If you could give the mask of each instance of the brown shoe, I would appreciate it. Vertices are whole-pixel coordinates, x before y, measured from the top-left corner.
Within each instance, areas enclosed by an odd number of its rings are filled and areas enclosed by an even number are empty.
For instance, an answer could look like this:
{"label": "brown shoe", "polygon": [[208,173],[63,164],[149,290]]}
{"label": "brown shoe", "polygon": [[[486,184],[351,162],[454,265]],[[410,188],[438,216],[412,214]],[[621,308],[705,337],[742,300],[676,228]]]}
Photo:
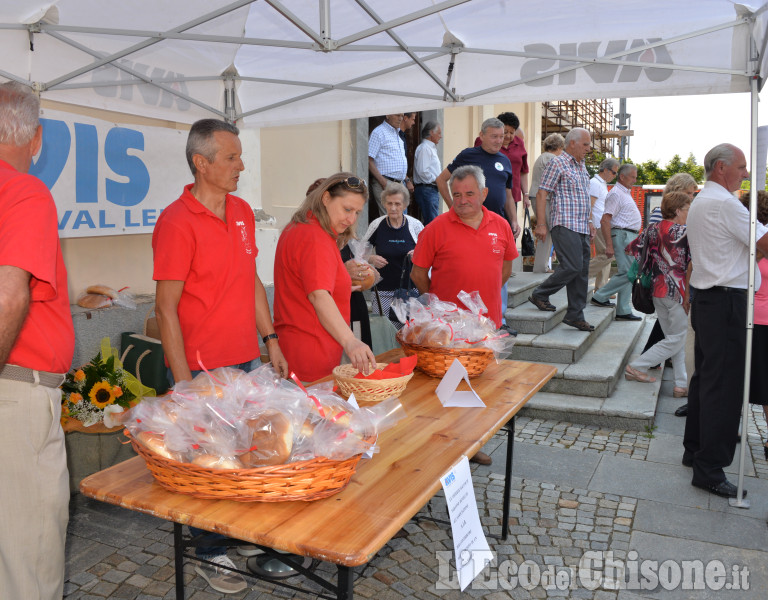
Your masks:
{"label": "brown shoe", "polygon": [[487,466],[492,464],[492,460],[490,456],[482,452],[478,451],[476,454],[469,459],[470,462]]}
{"label": "brown shoe", "polygon": [[564,324],[575,328],[584,331],[589,332],[594,331],[594,326],[583,320],[570,320],[564,318],[562,321]]}

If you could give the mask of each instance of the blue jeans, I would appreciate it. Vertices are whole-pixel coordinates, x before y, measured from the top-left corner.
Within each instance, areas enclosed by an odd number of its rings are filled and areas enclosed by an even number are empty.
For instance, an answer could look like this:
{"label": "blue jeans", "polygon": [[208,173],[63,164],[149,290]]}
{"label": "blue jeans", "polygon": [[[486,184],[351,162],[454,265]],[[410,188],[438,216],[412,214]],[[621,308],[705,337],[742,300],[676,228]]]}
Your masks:
{"label": "blue jeans", "polygon": [[[206,546],[195,548],[195,555],[199,558],[209,560],[217,556],[225,555],[227,550],[226,546]],[[190,526],[189,529],[192,536],[197,536],[203,534],[207,534],[205,539],[210,543],[217,543],[230,538],[221,534],[208,532],[205,530]],[[251,371],[251,365],[253,361],[230,366],[247,372]],[[175,383],[170,367],[167,370],[167,378],[172,388]],[[202,372],[202,370],[196,370],[191,372],[193,378]]]}
{"label": "blue jeans", "polygon": [[438,189],[435,186],[418,184],[414,189],[414,198],[420,208],[422,215],[422,220],[425,226],[434,219],[438,214],[440,197]]}

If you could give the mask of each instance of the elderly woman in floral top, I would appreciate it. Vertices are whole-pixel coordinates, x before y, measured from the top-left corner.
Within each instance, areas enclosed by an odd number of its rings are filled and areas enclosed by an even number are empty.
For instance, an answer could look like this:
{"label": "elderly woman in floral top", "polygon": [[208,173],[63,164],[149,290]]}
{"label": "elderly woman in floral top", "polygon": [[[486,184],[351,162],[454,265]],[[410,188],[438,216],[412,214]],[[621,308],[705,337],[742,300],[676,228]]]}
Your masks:
{"label": "elderly woman in floral top", "polygon": [[647,368],[662,363],[669,357],[672,361],[674,373],[673,397],[687,397],[687,375],[685,365],[685,343],[687,331],[687,314],[689,310],[689,289],[688,284],[690,257],[685,225],[691,202],[690,196],[682,192],[668,192],[663,197],[661,205],[662,221],[649,225],[644,235],[640,236],[627,246],[626,252],[640,259],[644,244],[648,244],[646,270],[650,269],[652,277],[652,294],[657,316],[666,337],[629,363],[625,370],[625,379],[651,383],[656,379],[647,374]]}

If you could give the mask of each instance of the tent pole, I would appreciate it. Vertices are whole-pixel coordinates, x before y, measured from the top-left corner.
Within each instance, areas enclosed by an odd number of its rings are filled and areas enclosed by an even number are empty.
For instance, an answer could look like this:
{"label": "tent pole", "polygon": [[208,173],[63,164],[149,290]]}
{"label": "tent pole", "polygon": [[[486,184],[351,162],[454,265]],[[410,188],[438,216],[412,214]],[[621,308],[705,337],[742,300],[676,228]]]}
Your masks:
{"label": "tent pole", "polygon": [[750,393],[751,365],[754,318],[754,307],[756,248],[757,180],[756,182],[757,165],[758,92],[758,83],[757,76],[753,75],[750,81],[751,97],[750,190],[750,222],[748,270],[747,307],[746,340],[744,374],[744,384],[740,449],[737,492],[737,497],[729,499],[729,504],[734,507],[749,508],[751,503],[743,497],[744,471],[745,467],[746,451],[748,444],[748,430],[750,411],[749,397]]}

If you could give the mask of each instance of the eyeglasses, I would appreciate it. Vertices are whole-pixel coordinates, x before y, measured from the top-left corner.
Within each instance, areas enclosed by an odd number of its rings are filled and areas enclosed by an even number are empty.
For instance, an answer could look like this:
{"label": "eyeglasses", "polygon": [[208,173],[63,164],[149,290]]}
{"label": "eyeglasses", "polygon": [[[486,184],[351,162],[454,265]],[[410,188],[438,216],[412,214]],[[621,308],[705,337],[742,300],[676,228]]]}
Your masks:
{"label": "eyeglasses", "polygon": [[362,189],[366,187],[366,180],[353,176],[352,176],[347,178],[340,181],[339,183],[341,183],[352,189]]}

